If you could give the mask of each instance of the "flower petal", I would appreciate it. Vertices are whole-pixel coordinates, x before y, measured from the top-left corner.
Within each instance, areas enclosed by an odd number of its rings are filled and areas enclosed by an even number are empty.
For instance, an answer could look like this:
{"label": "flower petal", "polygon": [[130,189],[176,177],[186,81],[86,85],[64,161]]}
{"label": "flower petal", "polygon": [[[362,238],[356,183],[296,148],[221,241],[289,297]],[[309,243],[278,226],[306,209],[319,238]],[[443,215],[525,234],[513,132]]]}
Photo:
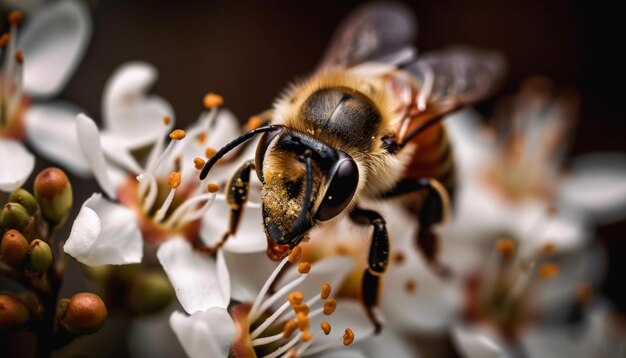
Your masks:
{"label": "flower petal", "polygon": [[225,308],[219,308],[215,307],[204,311],[200,311],[188,316],[178,312],[174,312],[170,318],[170,324],[175,333],[188,356],[192,358],[217,357],[227,357],[230,349],[230,345],[235,335],[235,324]]}
{"label": "flower petal", "polygon": [[64,246],[64,251],[74,257],[82,263],[93,266],[108,264],[125,264],[141,262],[143,254],[143,241],[133,212],[127,208],[104,199],[101,194],[96,193],[86,200],[73,224],[71,232]]}
{"label": "flower petal", "polygon": [[500,358],[509,356],[505,351],[501,342],[490,332],[488,330],[477,327],[461,325],[456,325],[452,330],[453,341],[463,356],[470,358]]}
{"label": "flower petal", "polygon": [[[265,251],[253,253],[234,253],[224,249],[224,255],[231,281],[231,298],[243,302],[253,302],[257,296],[263,285],[274,270],[278,263],[269,259]],[[254,267],[253,271],[249,267]]]}
{"label": "flower petal", "polygon": [[102,149],[98,128],[92,119],[83,114],[79,114],[77,117],[76,129],[81,150],[91,166],[96,179],[106,194],[113,199],[117,197],[116,189],[109,176],[107,170],[107,166]]}
{"label": "flower petal", "polygon": [[0,138],[0,162],[2,166],[2,170],[0,172],[0,191],[4,191],[9,192],[23,185],[30,175],[34,167],[35,161],[35,157],[20,143],[13,140]]}
{"label": "flower petal", "polygon": [[24,72],[24,89],[32,95],[40,97],[50,97],[61,91],[73,73],[84,53],[90,37],[92,25],[88,9],[81,1],[58,1],[39,9],[28,20],[18,40],[18,47],[25,53]]}
{"label": "flower petal", "polygon": [[572,162],[572,172],[563,180],[559,189],[559,196],[563,206],[580,211],[598,223],[605,224],[622,219],[626,216],[626,154],[620,153],[597,153],[579,157]]}
{"label": "flower petal", "polygon": [[71,104],[62,102],[53,102],[55,103],[36,104],[28,108],[25,117],[27,132],[27,137],[30,143],[39,154],[61,165],[74,174],[84,177],[91,177],[92,171],[88,162],[80,148],[76,131],[76,116],[83,110]]}
{"label": "flower petal", "polygon": [[104,136],[114,136],[116,141],[131,149],[135,149],[154,143],[163,133],[162,117],[166,116],[173,117],[173,111],[168,102],[157,96],[147,96],[147,92],[156,80],[157,76],[157,71],[155,67],[147,63],[141,62],[129,62],[117,69],[107,83],[103,99],[103,115],[105,131]]}
{"label": "flower petal", "polygon": [[464,178],[468,175],[472,175],[487,163],[490,156],[490,144],[487,139],[483,135],[481,128],[480,118],[477,112],[470,109],[465,109],[454,113],[446,117],[444,122],[446,127],[447,133],[450,139],[455,161],[459,165],[461,174],[459,178]]}
{"label": "flower petal", "polygon": [[318,315],[310,318],[312,333],[318,330],[322,321],[327,321],[331,326],[331,332],[329,336],[321,335],[311,347],[313,350],[315,346],[324,344],[330,341],[335,341],[342,336],[346,328],[350,328],[354,334],[354,341],[355,343],[370,339],[374,333],[375,329],[363,307],[362,303],[356,300],[344,299],[339,299],[335,310],[330,316],[322,315]]}
{"label": "flower petal", "polygon": [[[266,239],[262,225],[262,215],[260,206],[254,204],[248,203],[243,209],[241,221],[236,235],[230,237],[224,246],[225,251],[240,253],[249,253],[265,251],[267,246]],[[217,198],[212,206],[203,217],[200,236],[205,245],[211,247],[220,241],[222,237],[228,230],[230,208],[223,198]]]}
{"label": "flower petal", "polygon": [[230,300],[230,279],[220,254],[216,263],[210,256],[194,251],[191,246],[184,238],[174,237],[162,244],[157,251],[157,256],[176,292],[177,297],[186,312],[192,314],[200,311],[204,311],[212,307],[219,307],[226,308]]}

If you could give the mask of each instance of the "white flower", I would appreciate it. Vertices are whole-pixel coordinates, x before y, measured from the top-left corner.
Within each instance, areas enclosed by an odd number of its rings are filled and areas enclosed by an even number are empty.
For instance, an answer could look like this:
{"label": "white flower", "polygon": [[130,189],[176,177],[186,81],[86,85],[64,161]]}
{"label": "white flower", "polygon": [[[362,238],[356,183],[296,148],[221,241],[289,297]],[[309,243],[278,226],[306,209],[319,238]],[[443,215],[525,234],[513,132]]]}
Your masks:
{"label": "white flower", "polygon": [[[27,152],[22,145],[6,138],[22,139],[30,127],[28,118],[29,104],[32,99],[37,100],[50,97],[60,92],[75,70],[86,48],[91,32],[91,24],[89,14],[84,4],[78,1],[66,0],[39,7],[29,16],[18,37],[18,26],[21,15],[13,12],[10,17],[11,24],[9,33],[2,35],[0,42],[5,42],[0,50],[0,55],[4,54],[0,85],[1,92],[0,103],[0,155],[8,157],[3,163],[3,173],[0,177],[0,191],[13,191],[23,183],[30,174],[34,164],[34,157]],[[45,142],[47,138],[40,138]]]}
{"label": "white flower", "polygon": [[[344,300],[335,300],[333,296],[353,267],[352,258],[340,256],[327,258],[313,264],[309,271],[301,266],[288,268],[290,256],[277,263],[270,261],[264,253],[234,253],[220,250],[215,264],[210,257],[192,250],[187,241],[177,238],[160,245],[158,256],[173,284],[178,297],[188,314],[176,312],[170,317],[170,323],[180,342],[190,357],[220,356],[245,356],[252,354],[268,357],[277,357],[287,353],[295,353],[298,357],[319,354],[333,356],[376,356],[376,351],[369,341],[375,329],[358,301]],[[415,356],[403,342],[386,331],[377,345],[383,345],[394,342],[398,358]],[[196,262],[183,268],[179,264],[175,270],[170,269],[175,261]],[[211,293],[192,286],[197,285],[204,286],[207,281],[206,288],[212,287]],[[356,345],[350,350],[343,350],[344,344],[349,345],[354,341]],[[223,261],[230,270],[224,270]],[[323,329],[330,329],[327,335]]]}

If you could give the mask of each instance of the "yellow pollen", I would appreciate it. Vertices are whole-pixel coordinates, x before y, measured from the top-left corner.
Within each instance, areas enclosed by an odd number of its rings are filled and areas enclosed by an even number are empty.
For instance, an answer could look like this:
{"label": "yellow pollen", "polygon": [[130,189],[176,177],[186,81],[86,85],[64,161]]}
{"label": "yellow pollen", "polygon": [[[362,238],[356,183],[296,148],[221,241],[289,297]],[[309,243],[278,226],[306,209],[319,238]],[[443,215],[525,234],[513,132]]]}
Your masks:
{"label": "yellow pollen", "polygon": [[206,161],[199,157],[195,157],[193,161],[194,161],[194,165],[196,169],[201,170],[204,166]]}
{"label": "yellow pollen", "polygon": [[410,294],[414,293],[417,287],[417,283],[412,279],[410,279],[405,282],[405,291],[409,294]]}
{"label": "yellow pollen", "polygon": [[283,337],[285,338],[289,338],[297,328],[297,326],[296,322],[292,320],[293,321],[288,321],[285,325],[283,329]]}
{"label": "yellow pollen", "polygon": [[21,12],[16,10],[9,13],[8,18],[9,23],[12,25],[17,25],[21,23],[23,19],[23,16]]}
{"label": "yellow pollen", "polygon": [[257,128],[261,126],[263,123],[262,119],[258,116],[251,116],[246,124],[246,129],[248,130],[252,130]]}
{"label": "yellow pollen", "polygon": [[302,274],[307,274],[309,273],[311,268],[311,264],[308,262],[300,262],[298,266],[298,272]]}
{"label": "yellow pollen", "polygon": [[393,259],[394,262],[399,265],[403,264],[405,260],[405,256],[404,253],[400,252],[398,252],[394,254]]}
{"label": "yellow pollen", "polygon": [[300,338],[302,342],[308,342],[313,338],[309,330],[305,330],[302,334]]}
{"label": "yellow pollen", "polygon": [[217,107],[222,106],[224,102],[223,98],[219,95],[213,93],[209,93],[207,94],[206,94],[203,100],[203,105],[204,103],[205,108],[210,109]]}
{"label": "yellow pollen", "polygon": [[214,193],[218,191],[220,186],[214,183],[210,183],[208,184],[207,185],[207,191],[210,193]]}
{"label": "yellow pollen", "polygon": [[515,246],[514,242],[510,239],[506,238],[504,238],[497,241],[496,246],[497,249],[503,257],[507,258],[511,258],[515,253]]}
{"label": "yellow pollen", "polygon": [[350,328],[346,328],[343,337],[343,342],[344,346],[348,346],[353,343],[355,337],[353,332]]}
{"label": "yellow pollen", "polygon": [[331,325],[326,321],[322,321],[324,322],[321,322],[320,326],[325,335],[329,335],[331,331]]}
{"label": "yellow pollen", "polygon": [[326,283],[323,284],[322,287],[320,295],[321,299],[325,300],[326,299],[330,296],[331,292],[331,288],[330,284],[326,282]]}
{"label": "yellow pollen", "polygon": [[307,314],[309,313],[309,309],[308,305],[304,304],[299,304],[297,305],[293,305],[292,308],[295,313],[299,313],[301,312]]}
{"label": "yellow pollen", "polygon": [[181,183],[181,173],[179,172],[172,172],[168,177],[167,183],[169,188],[175,189],[179,187]]}
{"label": "yellow pollen", "polygon": [[186,137],[186,133],[185,131],[180,129],[175,129],[177,130],[172,131],[169,136],[172,140],[181,140]]}
{"label": "yellow pollen", "polygon": [[542,265],[539,269],[539,274],[541,278],[546,279],[551,279],[555,277],[559,274],[559,266],[553,263],[547,263]]}
{"label": "yellow pollen", "polygon": [[551,242],[549,243],[547,243],[540,248],[540,253],[543,255],[550,255],[554,253],[556,249],[556,244],[555,244]]}
{"label": "yellow pollen", "polygon": [[205,151],[205,157],[209,159],[217,152],[215,149],[211,148],[207,148]]}
{"label": "yellow pollen", "polygon": [[198,144],[203,144],[205,141],[207,137],[207,134],[203,132],[204,133],[200,133],[197,137],[197,139],[196,139]]}
{"label": "yellow pollen", "polygon": [[292,306],[300,305],[303,301],[304,297],[303,293],[299,291],[296,291],[289,294],[288,299]]}
{"label": "yellow pollen", "polygon": [[310,326],[310,322],[307,314],[303,312],[299,312],[296,314],[296,318],[298,329],[301,331],[307,330]]}
{"label": "yellow pollen", "polygon": [[18,64],[23,64],[24,60],[24,57],[23,52],[18,50],[15,54],[15,59]]}
{"label": "yellow pollen", "polygon": [[10,35],[7,33],[5,33],[0,36],[0,47],[3,47],[7,45],[10,39]]}
{"label": "yellow pollen", "polygon": [[163,116],[162,120],[165,126],[169,125],[171,122],[171,117],[166,115],[164,116]]}
{"label": "yellow pollen", "polygon": [[295,246],[291,251],[288,259],[291,264],[293,264],[299,261],[301,257],[302,253],[302,250],[300,246]]}
{"label": "yellow pollen", "polygon": [[324,302],[323,313],[328,316],[332,314],[335,311],[337,304],[336,300],[332,298],[330,298]]}

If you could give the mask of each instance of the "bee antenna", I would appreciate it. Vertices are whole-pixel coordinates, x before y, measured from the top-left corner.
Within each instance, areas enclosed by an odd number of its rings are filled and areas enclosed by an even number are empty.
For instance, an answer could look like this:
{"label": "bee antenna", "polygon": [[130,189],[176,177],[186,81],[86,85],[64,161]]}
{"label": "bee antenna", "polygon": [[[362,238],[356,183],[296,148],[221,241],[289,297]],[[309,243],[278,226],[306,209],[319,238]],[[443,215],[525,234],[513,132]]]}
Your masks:
{"label": "bee antenna", "polygon": [[291,233],[298,232],[300,227],[304,224],[307,218],[311,204],[311,200],[313,185],[313,173],[312,166],[311,151],[307,149],[302,157],[306,167],[306,188],[301,210],[296,220],[293,224],[291,228]]}
{"label": "bee antenna", "polygon": [[252,138],[257,134],[271,131],[280,128],[280,126],[271,125],[267,125],[249,131],[236,138],[227,144],[218,151],[207,161],[202,170],[200,174],[200,180],[204,180],[213,166],[217,163],[216,162],[233,149],[247,141]]}

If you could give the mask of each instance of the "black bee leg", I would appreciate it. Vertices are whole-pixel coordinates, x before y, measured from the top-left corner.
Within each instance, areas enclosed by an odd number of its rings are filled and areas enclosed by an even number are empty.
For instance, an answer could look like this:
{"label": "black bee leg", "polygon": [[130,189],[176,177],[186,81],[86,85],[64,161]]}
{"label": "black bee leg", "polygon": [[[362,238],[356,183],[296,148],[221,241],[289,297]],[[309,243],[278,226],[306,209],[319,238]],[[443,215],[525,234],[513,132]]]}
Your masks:
{"label": "black bee leg", "polygon": [[213,253],[220,249],[227,241],[229,237],[235,235],[240,224],[244,206],[248,199],[250,176],[251,169],[254,169],[254,160],[250,160],[243,163],[231,177],[227,184],[226,188],[225,199],[230,208],[228,224],[228,228],[219,242],[210,247],[203,246],[200,242],[199,249],[202,251]]}
{"label": "black bee leg", "polygon": [[398,196],[405,194],[419,192],[423,193],[423,200],[418,212],[419,229],[416,238],[416,243],[423,256],[431,267],[442,277],[450,277],[450,269],[437,260],[439,248],[439,238],[433,231],[434,226],[443,222],[449,209],[450,203],[448,195],[444,187],[436,179],[420,179],[418,180],[407,180],[399,182],[392,190],[382,196],[387,198]]}
{"label": "black bee leg", "polygon": [[382,325],[374,310],[378,303],[380,277],[385,273],[389,258],[389,239],[385,221],[380,214],[376,212],[355,207],[350,213],[350,218],[356,223],[360,225],[371,225],[373,228],[372,236],[368,258],[368,267],[364,272],[362,283],[362,300],[370,319],[376,328],[376,333],[380,332]]}

